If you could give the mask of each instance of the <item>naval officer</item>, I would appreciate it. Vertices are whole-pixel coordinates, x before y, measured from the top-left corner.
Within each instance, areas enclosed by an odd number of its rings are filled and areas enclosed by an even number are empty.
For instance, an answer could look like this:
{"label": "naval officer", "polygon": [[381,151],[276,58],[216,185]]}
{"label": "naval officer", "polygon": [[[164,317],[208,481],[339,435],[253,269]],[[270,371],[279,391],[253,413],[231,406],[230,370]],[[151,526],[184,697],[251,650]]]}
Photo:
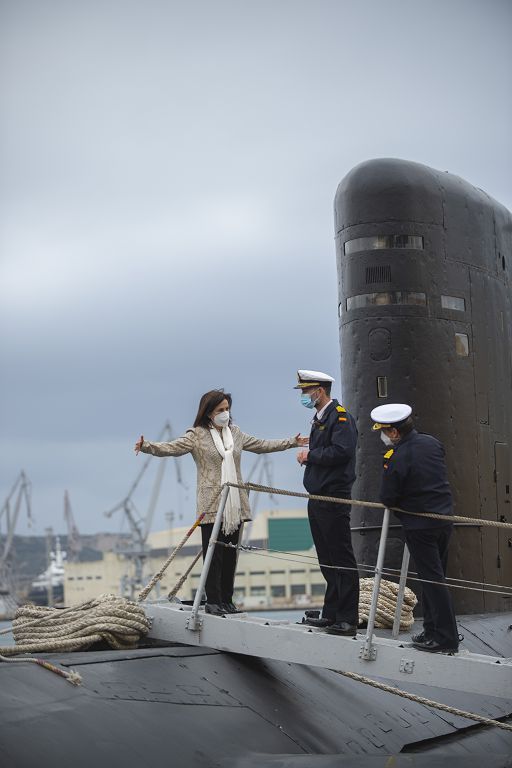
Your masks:
{"label": "naval officer", "polygon": [[454,610],[450,592],[445,583],[449,543],[453,527],[452,495],[447,478],[444,449],[442,444],[431,435],[420,433],[414,428],[410,406],[405,404],[386,404],[375,408],[370,412],[374,431],[380,431],[381,437],[386,446],[380,500],[388,508],[398,507],[411,512],[422,513],[435,513],[445,516],[443,520],[397,513],[402,524],[407,545],[414,561],[419,578],[426,581],[422,583],[423,623],[423,632],[412,637],[414,648],[431,652],[457,652],[459,643],[459,638]]}
{"label": "naval officer", "polygon": [[[350,499],[352,486],[355,479],[355,462],[357,431],[354,419],[338,401],[331,398],[332,377],[324,373],[299,369],[296,389],[301,390],[301,401],[304,406],[316,410],[312,423],[308,449],[300,450],[297,459],[305,468],[303,485],[310,494]],[[350,505],[309,499],[308,504],[308,516],[321,571],[326,582],[326,590],[321,618],[306,617],[305,623],[326,629],[330,633],[355,636],[358,623],[359,577],[352,547],[350,524]]]}

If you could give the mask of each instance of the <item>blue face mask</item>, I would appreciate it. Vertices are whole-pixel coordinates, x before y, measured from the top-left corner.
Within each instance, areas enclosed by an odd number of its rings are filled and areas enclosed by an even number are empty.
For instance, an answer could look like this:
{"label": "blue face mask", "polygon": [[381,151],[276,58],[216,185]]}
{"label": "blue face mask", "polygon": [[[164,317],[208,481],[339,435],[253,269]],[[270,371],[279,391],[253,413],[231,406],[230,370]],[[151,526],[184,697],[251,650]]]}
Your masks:
{"label": "blue face mask", "polygon": [[302,394],[301,397],[301,404],[307,408],[314,408],[315,403],[312,400],[310,395],[306,394]]}

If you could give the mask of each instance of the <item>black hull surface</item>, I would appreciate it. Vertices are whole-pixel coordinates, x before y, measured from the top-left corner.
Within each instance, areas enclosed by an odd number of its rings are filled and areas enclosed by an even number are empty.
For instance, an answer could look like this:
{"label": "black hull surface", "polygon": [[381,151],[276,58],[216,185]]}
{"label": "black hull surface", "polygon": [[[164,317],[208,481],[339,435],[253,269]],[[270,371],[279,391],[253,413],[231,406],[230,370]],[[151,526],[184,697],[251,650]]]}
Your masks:
{"label": "black hull surface", "polygon": [[[449,755],[451,768],[478,768],[510,765],[512,733],[480,725],[347,679],[331,671],[183,646],[122,651],[102,651],[45,655],[53,662],[81,673],[83,684],[76,688],[50,672],[30,664],[0,664],[0,765],[12,768],[35,768],[45,764],[54,768],[85,768],[122,765],[126,768],[245,766],[333,767],[384,766],[389,755],[401,755],[397,766],[433,766],[446,764],[438,761]],[[492,617],[471,617],[460,622],[467,650],[512,656],[511,614]],[[511,717],[512,695],[509,701],[422,686],[404,685],[408,691],[497,719]]]}

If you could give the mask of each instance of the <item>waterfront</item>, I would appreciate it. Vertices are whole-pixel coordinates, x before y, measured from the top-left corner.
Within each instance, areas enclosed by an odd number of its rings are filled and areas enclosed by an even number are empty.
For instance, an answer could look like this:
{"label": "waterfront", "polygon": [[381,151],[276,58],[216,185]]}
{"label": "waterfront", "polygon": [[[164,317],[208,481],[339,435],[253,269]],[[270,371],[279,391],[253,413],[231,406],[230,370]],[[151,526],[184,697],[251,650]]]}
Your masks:
{"label": "waterfront", "polygon": [[[6,634],[0,634],[0,646],[5,646],[14,644],[12,633]],[[9,621],[0,621],[0,631],[5,629],[10,626],[11,622]]]}

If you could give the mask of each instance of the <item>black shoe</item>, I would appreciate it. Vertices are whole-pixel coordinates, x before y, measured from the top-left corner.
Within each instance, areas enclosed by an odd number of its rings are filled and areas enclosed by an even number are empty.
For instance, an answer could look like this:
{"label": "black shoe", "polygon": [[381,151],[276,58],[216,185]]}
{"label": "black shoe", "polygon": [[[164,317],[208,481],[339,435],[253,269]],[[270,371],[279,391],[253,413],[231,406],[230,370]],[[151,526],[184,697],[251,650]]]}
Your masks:
{"label": "black shoe", "polygon": [[302,619],[302,624],[309,626],[320,628],[325,628],[329,627],[334,624],[334,620],[325,618],[318,618],[308,617]]}
{"label": "black shoe", "polygon": [[413,642],[413,647],[421,651],[425,651],[433,653],[443,652],[450,653],[458,653],[458,645],[454,646],[447,643],[439,642],[433,639],[426,639],[421,642]]}
{"label": "black shoe", "polygon": [[221,604],[217,604],[205,603],[205,612],[212,615],[224,617],[226,611]]}
{"label": "black shoe", "polygon": [[421,631],[421,632],[411,636],[411,639],[413,643],[424,643],[427,638],[427,637],[424,630]]}
{"label": "black shoe", "polygon": [[355,637],[357,632],[357,626],[351,624],[347,622],[335,622],[325,629],[328,633],[346,636],[350,636]]}
{"label": "black shoe", "polygon": [[222,603],[221,605],[225,612],[226,613],[233,614],[242,612],[231,602],[227,602],[229,603]]}

